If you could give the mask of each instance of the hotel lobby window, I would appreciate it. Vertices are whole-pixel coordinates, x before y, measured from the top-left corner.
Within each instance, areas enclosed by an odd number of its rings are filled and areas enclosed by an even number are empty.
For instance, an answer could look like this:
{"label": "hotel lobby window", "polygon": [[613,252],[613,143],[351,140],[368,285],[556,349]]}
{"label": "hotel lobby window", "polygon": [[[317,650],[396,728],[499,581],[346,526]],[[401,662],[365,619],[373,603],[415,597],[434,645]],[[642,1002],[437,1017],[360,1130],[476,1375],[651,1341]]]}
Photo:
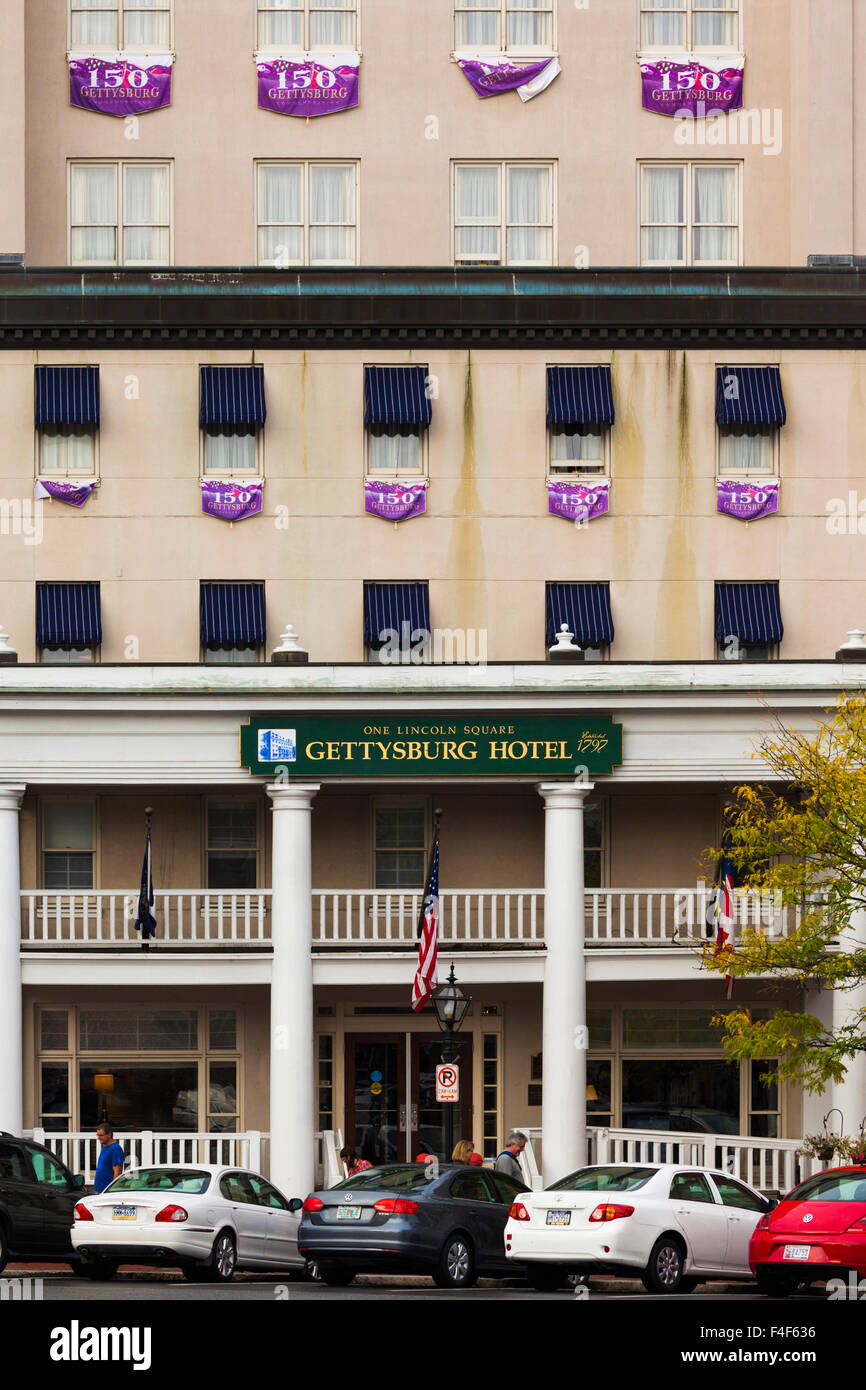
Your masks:
{"label": "hotel lobby window", "polygon": [[258,842],[258,810],[256,802],[243,801],[209,802],[207,809],[207,887],[214,890],[241,891],[254,889],[257,885]]}

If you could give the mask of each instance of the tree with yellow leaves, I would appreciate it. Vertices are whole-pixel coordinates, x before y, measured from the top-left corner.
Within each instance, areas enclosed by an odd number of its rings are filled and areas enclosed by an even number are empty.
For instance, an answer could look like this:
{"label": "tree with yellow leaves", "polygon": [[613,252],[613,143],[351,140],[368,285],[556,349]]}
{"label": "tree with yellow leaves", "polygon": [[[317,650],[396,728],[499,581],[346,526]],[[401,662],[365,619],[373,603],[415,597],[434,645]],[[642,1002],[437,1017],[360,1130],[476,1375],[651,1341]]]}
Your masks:
{"label": "tree with yellow leaves", "polygon": [[[770,768],[768,784],[736,786],[726,817],[725,847],[742,887],[771,897],[776,904],[799,910],[799,923],[787,936],[773,935],[760,926],[747,926],[734,950],[717,954],[709,943],[703,952],[706,969],[735,977],[764,976],[778,989],[823,987],[847,991],[866,981],[866,930],[851,929],[852,915],[866,908],[866,695],[844,696],[811,738],[777,719],[774,731],[762,743],[758,754]],[[866,1011],[852,1011],[846,1024],[834,1030],[813,1015],[780,1009],[767,1018],[753,1018],[749,1009],[737,1008],[716,1020],[725,1029],[724,1048],[731,1060],[778,1058],[778,1076],[795,1081],[809,1091],[822,1091],[829,1081],[841,1081],[852,1058],[866,1050]]]}

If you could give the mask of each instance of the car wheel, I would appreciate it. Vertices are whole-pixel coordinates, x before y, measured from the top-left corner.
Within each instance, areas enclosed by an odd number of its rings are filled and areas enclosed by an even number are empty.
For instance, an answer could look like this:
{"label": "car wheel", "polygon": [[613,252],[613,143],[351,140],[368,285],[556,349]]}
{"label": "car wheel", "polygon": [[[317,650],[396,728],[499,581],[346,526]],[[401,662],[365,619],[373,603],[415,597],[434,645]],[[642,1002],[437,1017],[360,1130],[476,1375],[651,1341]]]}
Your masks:
{"label": "car wheel", "polygon": [[787,1297],[794,1293],[797,1283],[797,1279],[786,1272],[779,1272],[772,1270],[759,1269],[756,1273],[756,1281],[759,1292],[765,1296],[782,1298]]}
{"label": "car wheel", "polygon": [[683,1281],[684,1251],[680,1243],[675,1237],[663,1236],[655,1243],[645,1270],[641,1276],[641,1280],[648,1292],[663,1294],[672,1294],[680,1291]]}
{"label": "car wheel", "polygon": [[560,1268],[540,1266],[528,1271],[528,1279],[533,1288],[539,1292],[553,1292],[562,1288],[565,1283],[565,1274]]}
{"label": "car wheel", "polygon": [[324,1264],[318,1266],[318,1276],[320,1280],[331,1286],[341,1287],[349,1285],[355,1277],[356,1271],[345,1266]]}
{"label": "car wheel", "polygon": [[72,1273],[76,1276],[81,1278],[86,1277],[86,1272],[82,1263],[79,1259],[78,1261],[70,1262],[69,1266]]}
{"label": "car wheel", "polygon": [[471,1287],[476,1281],[473,1250],[470,1240],[462,1234],[458,1233],[449,1237],[441,1253],[439,1264],[433,1276],[434,1281],[438,1287],[449,1289]]}
{"label": "car wheel", "polygon": [[0,1224],[0,1272],[1,1274],[9,1259],[9,1246],[5,1230],[2,1224]]}
{"label": "car wheel", "polygon": [[682,1294],[688,1294],[693,1292],[698,1286],[699,1280],[694,1277],[681,1278],[679,1286],[678,1292]]}
{"label": "car wheel", "polygon": [[101,1258],[85,1263],[83,1267],[84,1275],[94,1281],[106,1281],[111,1279],[116,1275],[118,1267],[118,1261]]}
{"label": "car wheel", "polygon": [[208,1268],[208,1279],[217,1282],[230,1282],[235,1272],[237,1261],[236,1247],[233,1237],[229,1231],[223,1231],[216,1238]]}

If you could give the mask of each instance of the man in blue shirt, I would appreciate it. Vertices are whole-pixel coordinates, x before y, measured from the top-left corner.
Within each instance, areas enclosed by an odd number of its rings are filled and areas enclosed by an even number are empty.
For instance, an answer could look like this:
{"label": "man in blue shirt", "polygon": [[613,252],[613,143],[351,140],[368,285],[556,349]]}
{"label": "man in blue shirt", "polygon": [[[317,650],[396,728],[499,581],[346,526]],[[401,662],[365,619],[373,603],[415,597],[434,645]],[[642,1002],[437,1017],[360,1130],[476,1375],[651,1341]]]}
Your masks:
{"label": "man in blue shirt", "polygon": [[97,1130],[97,1137],[101,1145],[95,1173],[94,1186],[95,1195],[103,1192],[115,1178],[119,1176],[123,1169],[124,1155],[121,1145],[114,1141],[112,1127],[106,1123],[101,1123]]}

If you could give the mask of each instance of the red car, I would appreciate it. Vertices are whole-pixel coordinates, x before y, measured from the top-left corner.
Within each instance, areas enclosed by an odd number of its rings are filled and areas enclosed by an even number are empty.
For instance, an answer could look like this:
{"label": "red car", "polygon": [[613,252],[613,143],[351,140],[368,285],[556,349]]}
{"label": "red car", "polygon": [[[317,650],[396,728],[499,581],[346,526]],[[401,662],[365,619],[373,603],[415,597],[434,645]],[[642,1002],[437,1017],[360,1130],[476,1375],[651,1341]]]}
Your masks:
{"label": "red car", "polygon": [[787,1194],[773,1210],[761,1217],[750,1240],[749,1262],[761,1292],[774,1296],[788,1296],[800,1284],[824,1281],[854,1270],[860,1278],[866,1275],[866,1167],[847,1167],[827,1170],[806,1180]]}

